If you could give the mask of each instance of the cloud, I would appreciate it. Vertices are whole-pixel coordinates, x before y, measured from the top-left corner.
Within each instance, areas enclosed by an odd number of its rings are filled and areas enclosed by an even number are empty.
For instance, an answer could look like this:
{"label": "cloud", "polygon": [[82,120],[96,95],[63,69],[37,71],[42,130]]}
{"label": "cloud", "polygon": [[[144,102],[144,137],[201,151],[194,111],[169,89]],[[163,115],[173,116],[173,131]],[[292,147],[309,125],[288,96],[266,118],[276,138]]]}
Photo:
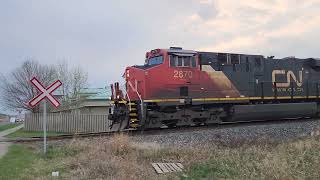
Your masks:
{"label": "cloud", "polygon": [[47,64],[55,64],[64,60],[68,62],[69,66],[81,66],[89,73],[89,84],[93,87],[104,87],[115,81],[121,81],[123,72],[126,66],[137,64],[143,64],[146,51],[157,48],[167,48],[171,46],[180,46],[186,49],[209,51],[271,55],[279,57],[289,56],[306,57],[320,57],[318,40],[320,39],[320,18],[319,14],[320,0],[310,0],[306,1],[296,0],[167,0],[158,1],[142,0],[131,1],[127,0],[117,1],[93,0],[95,1],[79,0],[58,1],[46,0],[2,0],[0,4],[0,73],[7,74],[22,63],[25,59],[31,57]]}
{"label": "cloud", "polygon": [[0,61],[7,66],[0,66],[0,72],[7,73],[21,64],[26,57],[33,57],[44,63],[54,64],[64,59],[71,65],[80,65],[88,71],[90,86],[104,86],[114,81],[121,80],[121,76],[126,66],[144,63],[145,52],[155,48],[167,48],[171,46],[180,46],[187,49],[213,51],[225,51],[230,52],[272,54],[283,56],[295,54],[302,56],[320,56],[316,40],[320,39],[319,16],[320,2],[316,0],[301,1],[295,0],[246,0],[242,1],[236,0],[164,0],[160,2],[144,0],[130,1],[111,1],[97,0],[93,1],[77,0],[59,1],[39,0],[22,1],[18,0],[0,1]]}
{"label": "cloud", "polygon": [[265,47],[270,45],[268,40],[277,39],[299,38],[313,31],[320,31],[320,16],[310,16],[312,17],[306,16],[308,17],[303,17],[296,20],[277,29],[271,30],[262,30],[251,34],[247,36],[240,35],[235,37],[230,40],[225,42],[221,42],[211,47],[200,48],[201,50],[205,50],[209,51],[214,49],[219,51],[248,49],[250,48]]}
{"label": "cloud", "polygon": [[243,49],[246,49],[251,48],[255,45],[260,44],[260,45],[265,43],[265,38],[256,36],[254,37],[249,36],[247,37],[237,37],[229,41],[225,42],[218,43],[218,44],[212,47],[209,46],[209,47],[200,48],[199,50],[206,51],[223,51],[230,52],[234,51],[238,52]]}
{"label": "cloud", "polygon": [[[281,1],[270,1],[264,0],[260,1],[250,0],[245,1],[223,0],[214,1],[217,14],[214,19],[204,19],[197,13],[190,14],[185,20],[184,26],[190,26],[189,32],[190,36],[195,36],[199,39],[209,39],[199,46],[199,50],[212,51],[232,51],[252,53],[276,53],[274,54],[285,56],[285,53],[294,53],[298,52],[304,47],[299,47],[301,43],[305,44],[312,40],[316,36],[319,40],[320,20],[318,10],[320,7],[320,3],[314,0],[306,2],[302,1],[291,1],[287,0]],[[320,56],[319,52],[311,50],[302,52]],[[289,47],[294,52],[287,52],[285,46]],[[290,42],[296,41],[295,45],[285,43]],[[285,49],[279,50],[274,47],[280,47]],[[310,35],[312,33],[312,39]],[[308,56],[306,53],[304,56]]]}

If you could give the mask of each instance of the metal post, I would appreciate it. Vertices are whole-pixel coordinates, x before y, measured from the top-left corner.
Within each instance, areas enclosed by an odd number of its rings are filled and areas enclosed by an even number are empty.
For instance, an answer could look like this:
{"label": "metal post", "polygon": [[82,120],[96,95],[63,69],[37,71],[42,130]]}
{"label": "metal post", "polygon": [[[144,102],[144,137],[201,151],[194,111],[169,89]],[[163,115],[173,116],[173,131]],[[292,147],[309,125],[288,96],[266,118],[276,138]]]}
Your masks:
{"label": "metal post", "polygon": [[144,116],[144,102],[145,101],[141,100],[141,120],[144,124],[145,121],[144,120],[145,117]]}
{"label": "metal post", "polygon": [[307,79],[306,86],[306,97],[308,100],[309,96],[309,81]]}
{"label": "metal post", "polygon": [[261,82],[261,99],[264,100],[264,82]]}
{"label": "metal post", "polygon": [[316,87],[317,99],[319,99],[319,83],[316,83]]}
{"label": "metal post", "polygon": [[291,90],[291,99],[293,99],[294,93],[294,91],[293,82],[290,82]]}
{"label": "metal post", "polygon": [[47,142],[46,138],[47,134],[46,129],[47,113],[47,107],[46,100],[44,100],[43,107],[43,127],[44,135],[43,133],[44,137],[44,142],[43,146],[44,144],[44,148],[43,151],[44,149],[44,154],[46,154],[47,150],[47,144],[46,140]]}
{"label": "metal post", "polygon": [[274,82],[274,99],[277,99],[277,82]]}

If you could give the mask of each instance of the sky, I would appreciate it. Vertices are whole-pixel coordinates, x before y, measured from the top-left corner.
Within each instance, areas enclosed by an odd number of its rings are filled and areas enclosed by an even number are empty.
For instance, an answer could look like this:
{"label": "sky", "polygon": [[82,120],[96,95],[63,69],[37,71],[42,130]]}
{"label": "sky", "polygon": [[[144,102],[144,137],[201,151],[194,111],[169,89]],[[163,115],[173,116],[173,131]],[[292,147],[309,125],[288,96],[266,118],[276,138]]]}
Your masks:
{"label": "sky", "polygon": [[0,0],[0,72],[6,74],[22,64],[25,59],[32,58],[44,64],[55,64],[65,61],[71,66],[80,66],[87,72],[89,77],[88,82],[90,87],[104,87],[115,81],[121,80],[123,72],[126,66],[144,63],[145,52],[157,48],[167,48],[171,46],[177,46],[193,50],[232,52],[237,53],[260,54],[267,56],[274,55],[278,57],[294,56],[303,58],[308,57],[320,57],[319,45],[320,33],[320,0],[314,0],[209,0],[163,0],[159,1],[151,0],[78,0]]}

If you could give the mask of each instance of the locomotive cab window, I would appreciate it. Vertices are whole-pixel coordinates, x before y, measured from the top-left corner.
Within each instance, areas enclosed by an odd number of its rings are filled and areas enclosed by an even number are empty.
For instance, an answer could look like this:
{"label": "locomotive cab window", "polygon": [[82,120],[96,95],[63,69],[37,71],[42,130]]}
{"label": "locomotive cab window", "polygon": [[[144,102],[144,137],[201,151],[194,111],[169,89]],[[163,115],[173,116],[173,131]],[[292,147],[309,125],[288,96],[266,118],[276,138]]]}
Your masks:
{"label": "locomotive cab window", "polygon": [[240,55],[236,54],[231,54],[231,64],[240,64]]}
{"label": "locomotive cab window", "polygon": [[228,58],[227,54],[225,54],[219,53],[217,57],[218,58],[218,62],[220,65],[224,65],[228,64]]}
{"label": "locomotive cab window", "polygon": [[156,56],[158,57],[153,57],[148,60],[147,61],[147,65],[156,65],[164,63],[163,62],[163,56]]}
{"label": "locomotive cab window", "polygon": [[196,67],[197,63],[196,65],[196,60],[195,56],[184,56],[170,55],[170,67]]}
{"label": "locomotive cab window", "polygon": [[261,64],[261,59],[259,58],[255,58],[255,66],[260,67],[262,63]]}

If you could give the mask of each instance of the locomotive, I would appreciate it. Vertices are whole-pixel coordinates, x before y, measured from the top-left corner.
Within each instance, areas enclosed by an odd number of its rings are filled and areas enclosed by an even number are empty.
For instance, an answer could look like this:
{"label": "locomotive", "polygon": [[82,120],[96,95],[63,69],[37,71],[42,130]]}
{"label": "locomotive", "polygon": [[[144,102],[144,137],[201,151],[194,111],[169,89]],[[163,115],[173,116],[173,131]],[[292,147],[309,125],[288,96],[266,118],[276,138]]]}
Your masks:
{"label": "locomotive", "polygon": [[121,90],[118,82],[111,85],[112,94],[111,98],[113,105],[109,112],[109,118],[112,122],[111,129],[143,129],[211,124],[217,124],[230,122],[283,119],[294,118],[316,117],[320,115],[320,59],[314,58],[300,59],[293,57],[288,57],[276,60],[273,56],[267,57],[256,55],[185,50],[179,47],[171,47],[167,49],[155,49],[146,53],[144,65],[135,65],[126,68],[123,76],[125,80],[125,88]]}

